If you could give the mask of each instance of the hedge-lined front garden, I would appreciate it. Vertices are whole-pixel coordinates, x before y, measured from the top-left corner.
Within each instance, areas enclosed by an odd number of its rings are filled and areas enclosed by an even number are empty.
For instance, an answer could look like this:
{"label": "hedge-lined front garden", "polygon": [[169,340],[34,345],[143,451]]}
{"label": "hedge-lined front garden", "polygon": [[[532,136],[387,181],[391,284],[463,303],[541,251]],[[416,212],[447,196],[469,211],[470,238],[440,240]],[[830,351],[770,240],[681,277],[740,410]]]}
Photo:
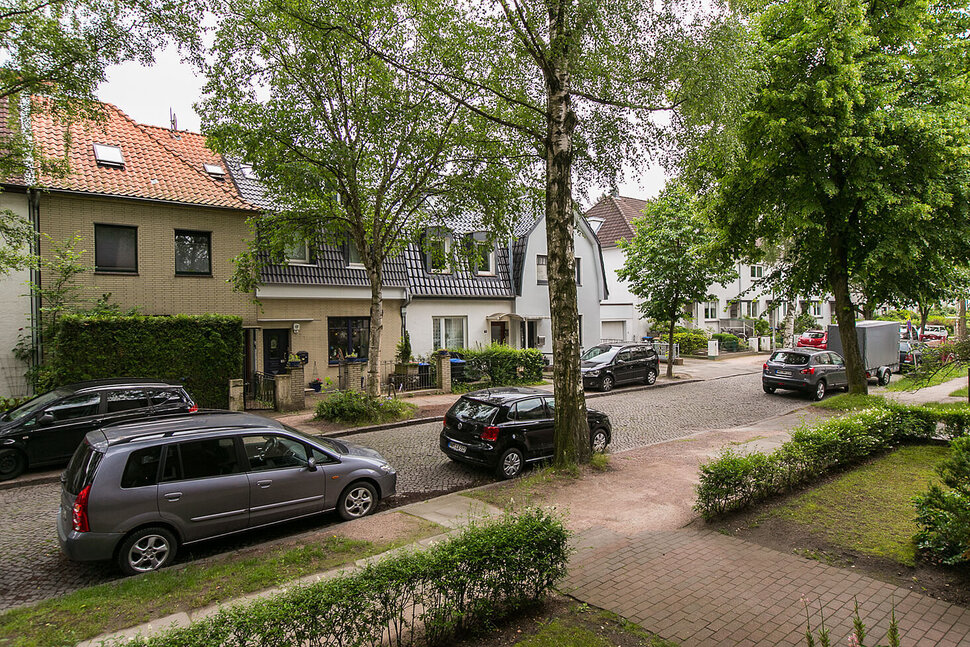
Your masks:
{"label": "hedge-lined front garden", "polygon": [[243,355],[243,332],[241,318],[233,316],[206,315],[144,316],[95,316],[65,315],[59,320],[45,371],[47,388],[93,379],[128,377],[155,378],[183,382],[201,407],[226,408],[229,400],[228,381],[242,377]]}
{"label": "hedge-lined front garden", "polygon": [[450,351],[453,357],[460,357],[466,362],[464,370],[467,381],[476,381],[482,378],[488,379],[489,386],[502,386],[537,382],[541,380],[544,361],[542,353],[537,349],[515,349],[503,344],[491,344],[491,345],[475,349],[455,349]]}
{"label": "hedge-lined front garden", "polygon": [[708,519],[781,493],[822,476],[834,469],[855,463],[877,452],[886,450],[903,441],[925,441],[935,439],[950,439],[965,436],[970,428],[970,408],[948,409],[929,407],[910,407],[888,402],[884,405],[826,421],[816,426],[797,429],[781,448],[769,454],[758,452],[744,454],[731,449],[723,451],[719,457],[702,465],[695,509]]}
{"label": "hedge-lined front garden", "polygon": [[535,509],[501,520],[468,527],[460,535],[424,551],[406,553],[369,565],[358,572],[296,588],[248,605],[231,606],[204,620],[154,636],[125,642],[132,647],[293,646],[412,645],[417,632],[430,644],[442,644],[466,629],[485,626],[521,606],[541,599],[566,572],[568,534],[559,518]]}

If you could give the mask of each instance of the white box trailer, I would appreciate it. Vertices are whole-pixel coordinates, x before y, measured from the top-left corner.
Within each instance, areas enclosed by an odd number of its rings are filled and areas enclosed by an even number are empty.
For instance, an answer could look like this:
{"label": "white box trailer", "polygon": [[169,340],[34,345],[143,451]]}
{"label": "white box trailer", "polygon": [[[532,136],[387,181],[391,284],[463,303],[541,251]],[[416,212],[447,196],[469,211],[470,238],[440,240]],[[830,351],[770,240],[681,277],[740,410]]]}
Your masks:
{"label": "white box trailer", "polygon": [[[881,384],[889,383],[887,372],[898,372],[899,364],[899,326],[897,322],[865,320],[855,322],[859,349],[868,378],[879,378]],[[828,326],[828,349],[845,356],[838,326],[834,324]]]}

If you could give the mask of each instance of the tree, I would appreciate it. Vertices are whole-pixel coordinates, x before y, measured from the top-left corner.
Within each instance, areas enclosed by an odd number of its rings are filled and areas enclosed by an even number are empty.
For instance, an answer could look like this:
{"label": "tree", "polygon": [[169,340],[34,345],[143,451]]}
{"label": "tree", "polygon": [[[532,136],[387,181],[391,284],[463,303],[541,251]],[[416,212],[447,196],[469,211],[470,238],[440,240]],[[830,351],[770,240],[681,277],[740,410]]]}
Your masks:
{"label": "tree", "polygon": [[[385,262],[399,254],[427,228],[446,224],[448,215],[457,212],[477,219],[494,237],[507,230],[517,202],[516,164],[489,133],[489,123],[455,105],[428,87],[370,52],[375,47],[412,66],[431,64],[417,46],[408,24],[398,20],[399,5],[394,2],[337,0],[326,5],[272,0],[227,0],[213,4],[219,23],[210,61],[206,65],[206,97],[200,106],[204,129],[216,151],[249,162],[271,197],[275,208],[251,220],[256,233],[248,252],[237,261],[236,289],[251,291],[259,282],[263,265],[283,261],[289,244],[343,244],[363,265],[371,291],[367,389],[372,396],[379,392]],[[350,29],[359,40],[346,36]]]}
{"label": "tree", "polygon": [[940,266],[966,260],[968,232],[968,110],[965,73],[967,57],[965,33],[966,13],[961,3],[906,1],[888,4],[874,0],[841,0],[834,2],[787,0],[769,3],[752,19],[761,37],[765,77],[739,127],[740,151],[718,171],[717,221],[732,251],[757,259],[759,241],[783,241],[785,253],[774,281],[802,293],[829,292],[834,297],[851,392],[866,393],[867,384],[855,332],[855,311],[849,287],[854,281],[885,295],[895,290],[910,298],[914,277],[926,276]]}
{"label": "tree", "polygon": [[[709,299],[710,285],[725,283],[737,277],[732,258],[710,252],[715,235],[701,210],[699,200],[683,185],[673,184],[643,209],[644,217],[634,221],[634,235],[632,240],[620,240],[620,246],[625,252],[624,266],[617,272],[620,278],[628,282],[631,292],[641,299],[639,309],[645,317],[669,323],[668,336],[669,349],[673,349],[673,341],[676,324],[685,311],[685,306]],[[673,377],[673,352],[668,352],[667,377]]]}
{"label": "tree", "polygon": [[[544,197],[556,405],[554,464],[562,467],[588,461],[591,454],[579,358],[578,314],[574,265],[574,181],[582,189],[594,183],[613,187],[627,164],[637,170],[661,155],[675,134],[723,136],[709,127],[737,106],[738,87],[747,83],[748,48],[741,26],[726,13],[680,15],[672,5],[626,0],[606,3],[595,0],[480,0],[471,3],[421,2],[407,18],[415,22],[414,34],[443,68],[417,65],[372,45],[371,51],[468,111],[501,127],[505,141],[537,159],[535,174]],[[352,29],[347,32],[363,44],[367,40]],[[667,119],[653,119],[662,112]]]}
{"label": "tree", "polygon": [[[24,119],[29,111],[49,111],[63,121],[83,119],[98,120],[101,116],[95,93],[99,84],[105,80],[107,66],[129,60],[147,63],[153,60],[155,48],[164,43],[167,33],[186,43],[197,38],[198,14],[177,0],[127,0],[123,2],[108,0],[9,0],[0,10],[0,50],[3,54],[0,78],[0,178],[25,178],[29,185],[42,173],[54,175],[65,170],[64,161],[45,158],[34,145]],[[3,209],[0,213],[0,238],[4,244],[0,256],[0,275],[32,263],[28,253],[34,234],[31,224],[11,211]]]}

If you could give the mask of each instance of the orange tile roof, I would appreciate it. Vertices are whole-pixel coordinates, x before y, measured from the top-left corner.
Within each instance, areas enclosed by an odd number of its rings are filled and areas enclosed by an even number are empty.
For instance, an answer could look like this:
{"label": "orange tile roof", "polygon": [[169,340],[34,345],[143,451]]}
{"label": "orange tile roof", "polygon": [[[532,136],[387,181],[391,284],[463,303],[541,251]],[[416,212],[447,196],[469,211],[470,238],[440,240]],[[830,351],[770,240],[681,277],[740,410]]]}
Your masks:
{"label": "orange tile roof", "polygon": [[[103,123],[84,121],[65,126],[40,109],[32,115],[33,137],[45,156],[56,158],[67,158],[71,170],[63,177],[40,177],[38,183],[51,189],[249,210],[256,209],[241,198],[228,173],[223,180],[214,179],[203,170],[203,163],[217,164],[227,169],[223,158],[206,149],[203,135],[176,130],[175,136],[167,129],[138,124],[115,106],[104,103],[105,117]],[[95,143],[120,147],[124,158],[124,168],[105,167],[96,161],[93,147]],[[65,150],[65,129],[69,130],[69,149]]]}

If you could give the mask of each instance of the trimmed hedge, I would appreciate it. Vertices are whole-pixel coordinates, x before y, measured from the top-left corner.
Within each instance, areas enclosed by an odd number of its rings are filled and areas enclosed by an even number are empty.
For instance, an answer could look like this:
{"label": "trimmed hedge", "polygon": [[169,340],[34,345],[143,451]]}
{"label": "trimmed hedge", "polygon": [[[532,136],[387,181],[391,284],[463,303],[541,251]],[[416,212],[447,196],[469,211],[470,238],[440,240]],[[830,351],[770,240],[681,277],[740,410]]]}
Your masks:
{"label": "trimmed hedge", "polygon": [[933,483],[924,494],[915,496],[913,500],[917,513],[916,522],[919,528],[914,538],[918,550],[933,561],[948,565],[954,565],[970,561],[970,435],[953,440],[951,455],[936,467],[945,488]]}
{"label": "trimmed hedge", "polygon": [[200,407],[227,408],[229,400],[228,380],[242,378],[244,344],[242,322],[239,317],[214,315],[136,316],[95,316],[65,315],[59,320],[54,340],[49,349],[48,375],[50,388],[85,380],[124,377],[156,378],[183,382]]}
{"label": "trimmed hedge", "polygon": [[420,630],[428,644],[442,644],[465,631],[484,626],[524,605],[538,601],[566,572],[568,534],[560,519],[540,510],[529,510],[519,515],[468,527],[459,535],[424,551],[404,553],[371,564],[357,572],[295,588],[248,605],[230,606],[196,623],[147,638],[138,638],[124,644],[134,647],[287,646],[411,645]]}
{"label": "trimmed hedge", "polygon": [[858,462],[877,452],[886,450],[904,441],[950,440],[967,435],[970,428],[970,408],[948,409],[929,407],[910,407],[888,402],[884,405],[826,421],[816,426],[797,429],[783,446],[770,454],[755,452],[744,454],[731,449],[724,450],[718,457],[700,467],[701,474],[694,508],[707,520],[786,491],[822,476],[831,470]]}
{"label": "trimmed hedge", "polygon": [[[708,339],[707,335],[704,331],[696,329],[692,329],[682,332],[678,332],[674,334],[673,339],[674,343],[679,345],[679,349],[681,356],[686,356],[691,355],[698,350],[706,347]],[[660,341],[667,341],[667,334],[660,337]]]}
{"label": "trimmed hedge", "polygon": [[720,349],[726,352],[735,352],[741,350],[742,346],[742,340],[738,337],[729,333],[717,333],[712,335],[712,339],[718,340]]}
{"label": "trimmed hedge", "polygon": [[357,425],[396,421],[411,418],[417,409],[414,404],[391,397],[372,397],[363,392],[345,391],[336,391],[318,403],[315,410],[315,418]]}
{"label": "trimmed hedge", "polygon": [[[544,360],[542,353],[537,349],[515,349],[502,344],[491,344],[491,345],[476,349],[457,349],[449,351],[454,355],[459,356],[466,361],[465,372],[467,381],[475,381],[480,376],[486,377],[493,386],[503,386],[526,382],[536,382],[542,379]],[[522,374],[517,370],[522,367]]]}

